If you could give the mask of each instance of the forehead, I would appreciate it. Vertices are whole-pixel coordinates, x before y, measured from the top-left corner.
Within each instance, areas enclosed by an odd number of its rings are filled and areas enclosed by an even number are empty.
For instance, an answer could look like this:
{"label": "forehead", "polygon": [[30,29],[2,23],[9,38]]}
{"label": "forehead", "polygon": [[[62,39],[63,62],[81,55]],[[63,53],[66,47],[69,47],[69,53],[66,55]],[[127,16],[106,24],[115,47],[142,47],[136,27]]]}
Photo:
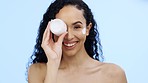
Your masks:
{"label": "forehead", "polygon": [[82,23],[86,23],[86,21],[83,15],[83,10],[80,10],[75,7],[76,6],[69,5],[68,6],[64,6],[59,12],[59,13],[56,14],[56,18],[62,19],[64,22],[68,23],[72,23],[77,21],[81,21]]}

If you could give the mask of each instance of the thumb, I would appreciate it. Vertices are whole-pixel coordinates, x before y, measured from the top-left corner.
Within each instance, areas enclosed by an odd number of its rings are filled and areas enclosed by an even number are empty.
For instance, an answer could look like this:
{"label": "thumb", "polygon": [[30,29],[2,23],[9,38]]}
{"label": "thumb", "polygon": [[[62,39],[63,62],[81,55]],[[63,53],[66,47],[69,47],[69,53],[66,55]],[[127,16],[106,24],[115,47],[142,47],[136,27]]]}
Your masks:
{"label": "thumb", "polygon": [[61,45],[65,36],[68,32],[63,33],[61,36],[60,35],[57,42]]}

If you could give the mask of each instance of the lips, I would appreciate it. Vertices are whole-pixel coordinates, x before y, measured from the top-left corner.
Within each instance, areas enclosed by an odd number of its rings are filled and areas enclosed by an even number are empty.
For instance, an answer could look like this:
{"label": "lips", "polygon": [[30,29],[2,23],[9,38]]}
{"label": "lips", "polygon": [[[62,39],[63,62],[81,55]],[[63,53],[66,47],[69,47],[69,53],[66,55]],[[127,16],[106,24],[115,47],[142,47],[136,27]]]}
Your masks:
{"label": "lips", "polygon": [[76,46],[77,42],[63,42],[64,47],[67,49],[72,49]]}

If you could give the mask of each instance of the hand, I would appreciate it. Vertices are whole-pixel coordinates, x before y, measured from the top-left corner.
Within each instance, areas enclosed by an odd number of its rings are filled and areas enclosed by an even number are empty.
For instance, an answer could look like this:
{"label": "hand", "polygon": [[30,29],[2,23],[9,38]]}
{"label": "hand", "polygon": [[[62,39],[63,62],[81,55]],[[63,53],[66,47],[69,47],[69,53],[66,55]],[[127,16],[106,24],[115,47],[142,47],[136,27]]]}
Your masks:
{"label": "hand", "polygon": [[57,41],[58,42],[54,42],[52,38],[52,34],[50,30],[50,22],[49,22],[44,32],[41,46],[43,49],[47,57],[48,61],[48,62],[53,61],[57,63],[59,66],[60,60],[61,62],[62,50],[62,43],[64,38],[67,33],[67,32],[64,33],[60,36],[59,37]]}

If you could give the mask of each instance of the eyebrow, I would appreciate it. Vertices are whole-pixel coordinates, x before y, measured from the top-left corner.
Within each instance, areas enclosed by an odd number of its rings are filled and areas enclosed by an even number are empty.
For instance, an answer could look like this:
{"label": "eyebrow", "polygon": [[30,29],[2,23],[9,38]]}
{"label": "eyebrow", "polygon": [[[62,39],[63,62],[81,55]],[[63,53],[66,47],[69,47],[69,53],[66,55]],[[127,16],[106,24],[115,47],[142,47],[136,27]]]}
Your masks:
{"label": "eyebrow", "polygon": [[74,25],[78,23],[83,24],[81,21],[77,21],[71,24]]}

